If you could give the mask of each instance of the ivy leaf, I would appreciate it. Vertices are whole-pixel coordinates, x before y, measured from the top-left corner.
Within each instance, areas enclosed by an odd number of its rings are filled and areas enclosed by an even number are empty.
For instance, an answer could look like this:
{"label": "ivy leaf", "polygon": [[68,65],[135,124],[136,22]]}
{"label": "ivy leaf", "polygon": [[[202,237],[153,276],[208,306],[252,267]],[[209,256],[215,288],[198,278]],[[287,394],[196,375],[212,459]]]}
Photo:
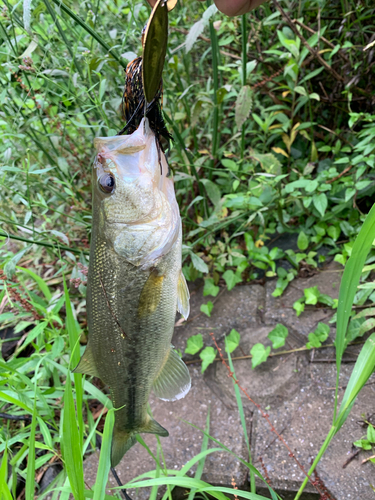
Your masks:
{"label": "ivy leaf", "polygon": [[329,306],[329,307],[333,307],[334,305],[334,299],[332,298],[328,295],[324,294],[320,294],[319,297],[318,301],[323,304],[325,304]]}
{"label": "ivy leaf", "polygon": [[235,108],[235,117],[236,125],[239,130],[248,117],[250,113],[252,106],[253,101],[252,96],[252,92],[250,87],[246,85],[247,86],[243,86],[237,98]]}
{"label": "ivy leaf", "polygon": [[232,270],[227,270],[222,276],[226,283],[228,290],[229,291],[234,288],[234,286],[242,281],[241,277],[237,276]]}
{"label": "ivy leaf", "polygon": [[215,360],[216,356],[216,351],[213,347],[209,346],[208,346],[200,353],[200,357],[202,360],[202,367],[201,372],[203,373],[211,363]]}
{"label": "ivy leaf", "polygon": [[305,233],[302,230],[299,234],[297,242],[297,245],[300,250],[306,250],[308,246],[309,242],[309,240]]}
{"label": "ivy leaf", "polygon": [[196,270],[201,272],[204,273],[208,273],[209,270],[207,264],[197,255],[192,252],[190,254],[193,265]]}
{"label": "ivy leaf", "polygon": [[203,296],[211,295],[211,296],[215,297],[218,295],[220,288],[214,284],[214,280],[211,278],[206,278],[204,284]]}
{"label": "ivy leaf", "polygon": [[363,449],[364,450],[371,450],[372,448],[371,444],[369,441],[365,439],[360,439],[362,440],[358,440],[353,443],[354,445],[355,446]]}
{"label": "ivy leaf", "polygon": [[208,301],[207,304],[202,304],[200,308],[201,312],[205,314],[209,317],[211,316],[211,312],[213,308],[213,303],[210,301]]}
{"label": "ivy leaf", "polygon": [[194,335],[187,339],[187,346],[184,353],[193,355],[195,354],[203,348],[203,338],[201,334],[196,334],[198,335]]}
{"label": "ivy leaf", "polygon": [[296,312],[297,316],[301,316],[299,315],[304,311],[305,307],[304,298],[301,298],[294,302],[293,307],[293,308]]}
{"label": "ivy leaf", "polygon": [[305,289],[304,288],[305,303],[310,305],[314,305],[317,304],[319,299],[320,293],[317,287],[315,286],[316,287],[312,287]]}
{"label": "ivy leaf", "polygon": [[240,340],[240,334],[234,329],[232,329],[229,335],[225,337],[225,350],[230,353],[231,353],[238,347]]}
{"label": "ivy leaf", "polygon": [[327,195],[326,197],[325,193],[321,193],[319,194],[315,194],[313,197],[313,202],[315,207],[318,211],[323,218],[328,205]]}
{"label": "ivy leaf", "polygon": [[252,358],[252,369],[253,369],[260,364],[266,361],[269,355],[271,350],[270,346],[269,345],[266,349],[263,344],[259,343],[256,343],[251,349],[250,353],[253,357]]}
{"label": "ivy leaf", "polygon": [[317,348],[321,346],[323,342],[327,339],[329,334],[330,328],[328,325],[319,322],[317,327],[314,332],[310,333],[309,333],[308,337],[309,341],[306,345],[306,347],[310,349],[313,348]]}
{"label": "ivy leaf", "polygon": [[271,340],[273,348],[277,349],[284,346],[285,344],[285,339],[287,338],[288,334],[288,330],[285,326],[281,324],[277,324],[275,328],[270,332],[269,333],[267,337]]}

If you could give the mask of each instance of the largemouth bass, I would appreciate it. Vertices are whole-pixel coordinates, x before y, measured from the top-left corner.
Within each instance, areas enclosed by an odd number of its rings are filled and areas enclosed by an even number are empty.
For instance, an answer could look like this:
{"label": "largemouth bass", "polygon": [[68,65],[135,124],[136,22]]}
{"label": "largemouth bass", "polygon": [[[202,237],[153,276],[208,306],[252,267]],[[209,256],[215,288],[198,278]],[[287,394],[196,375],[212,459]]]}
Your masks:
{"label": "largemouth bass", "polygon": [[136,441],[136,434],[145,432],[167,437],[169,432],[149,416],[146,410],[151,389],[159,399],[171,401],[184,397],[190,389],[190,377],[186,366],[171,346],[171,342],[177,309],[186,319],[189,313],[189,293],[181,268],[181,221],[172,179],[167,177],[168,167],[164,154],[159,147],[146,117],[132,135],[94,139],[97,153],[93,169],[93,216],[87,294],[87,312],[89,332],[88,345],[75,371],[99,377],[109,387],[113,404],[116,408],[111,457],[111,467],[116,466],[126,452]]}

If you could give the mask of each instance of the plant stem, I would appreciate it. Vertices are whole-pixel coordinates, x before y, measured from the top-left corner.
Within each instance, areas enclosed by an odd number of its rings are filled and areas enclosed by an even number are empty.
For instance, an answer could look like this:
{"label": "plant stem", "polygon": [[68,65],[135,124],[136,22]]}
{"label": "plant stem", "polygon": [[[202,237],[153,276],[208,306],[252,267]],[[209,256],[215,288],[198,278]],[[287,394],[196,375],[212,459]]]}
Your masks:
{"label": "plant stem", "polygon": [[[214,169],[217,152],[218,140],[219,130],[218,132],[219,124],[219,111],[217,95],[219,86],[218,79],[218,65],[217,42],[217,37],[215,29],[211,20],[209,24],[210,30],[211,48],[212,56],[213,79],[214,91],[213,99],[214,105],[213,122],[212,137],[212,156],[211,165]],[[209,178],[211,181],[213,173],[212,169],[209,173]]]}
{"label": "plant stem", "polygon": [[309,480],[309,478],[313,472],[314,472],[315,468],[325,452],[329,445],[337,430],[336,426],[332,426],[325,440],[314,461],[308,472],[308,474],[305,478],[303,482],[296,495],[294,500],[298,500],[301,496],[306,485]]}
{"label": "plant stem", "polygon": [[[246,49],[247,41],[246,36],[247,38],[246,21],[246,14],[243,14],[241,20],[241,25],[242,47],[242,86],[246,86],[246,78],[247,74],[246,70],[247,58]],[[241,137],[241,161],[244,157],[245,141],[245,122],[242,126]]]}

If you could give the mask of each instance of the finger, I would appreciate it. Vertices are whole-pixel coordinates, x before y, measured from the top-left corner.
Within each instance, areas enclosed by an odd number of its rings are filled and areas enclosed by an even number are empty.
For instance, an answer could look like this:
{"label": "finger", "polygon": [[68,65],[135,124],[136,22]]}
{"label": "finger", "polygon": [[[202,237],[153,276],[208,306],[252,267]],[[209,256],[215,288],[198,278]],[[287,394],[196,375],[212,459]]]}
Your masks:
{"label": "finger", "polygon": [[235,16],[244,14],[257,7],[262,4],[266,0],[215,0],[215,3],[218,9],[223,13],[229,16]]}

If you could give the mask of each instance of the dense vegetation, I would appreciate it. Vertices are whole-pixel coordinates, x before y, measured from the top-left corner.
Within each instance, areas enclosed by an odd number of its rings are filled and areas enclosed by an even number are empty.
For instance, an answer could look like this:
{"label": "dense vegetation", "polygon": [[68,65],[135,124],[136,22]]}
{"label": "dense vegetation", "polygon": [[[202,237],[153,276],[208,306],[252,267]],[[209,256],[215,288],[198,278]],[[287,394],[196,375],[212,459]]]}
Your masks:
{"label": "dense vegetation", "polygon": [[[242,18],[227,18],[205,3],[181,0],[170,16],[169,46],[164,74],[164,114],[174,140],[168,152],[184,227],[184,273],[188,280],[205,277],[204,295],[216,296],[221,285],[230,288],[241,282],[276,279],[275,296],[280,295],[302,269],[315,268],[330,255],[344,267],[352,252],[354,241],[373,202],[375,190],[375,127],[374,102],[375,52],[375,8],[371,0],[309,0],[270,2]],[[19,419],[7,419],[0,432],[0,451],[11,453],[9,486],[14,498],[23,493],[30,500],[48,465],[56,461],[64,466],[56,484],[62,486],[74,463],[95,444],[96,424],[102,432],[103,420],[91,418],[95,405],[110,405],[108,398],[95,386],[74,374],[75,391],[70,386],[69,358],[73,366],[79,357],[78,336],[86,333],[85,284],[91,224],[91,170],[94,137],[114,135],[124,124],[120,109],[126,63],[141,52],[140,33],[151,11],[145,2],[64,2],[45,0],[17,2],[5,0],[0,13],[1,61],[0,85],[0,183],[0,247],[1,380],[0,410]],[[354,300],[359,304],[375,302],[374,286],[361,287]],[[370,245],[362,280],[366,280],[374,267],[375,252]],[[67,434],[74,417],[73,395],[77,402],[79,429],[74,437]],[[374,327],[362,318],[350,340]],[[289,233],[290,248],[278,249],[278,240]],[[63,396],[68,417],[61,423],[60,401]],[[69,448],[68,443],[85,438],[84,448]],[[70,485],[78,496],[82,494],[78,468],[76,485]],[[6,460],[2,461],[0,480],[6,477]],[[202,312],[214,315],[210,300]]]}

